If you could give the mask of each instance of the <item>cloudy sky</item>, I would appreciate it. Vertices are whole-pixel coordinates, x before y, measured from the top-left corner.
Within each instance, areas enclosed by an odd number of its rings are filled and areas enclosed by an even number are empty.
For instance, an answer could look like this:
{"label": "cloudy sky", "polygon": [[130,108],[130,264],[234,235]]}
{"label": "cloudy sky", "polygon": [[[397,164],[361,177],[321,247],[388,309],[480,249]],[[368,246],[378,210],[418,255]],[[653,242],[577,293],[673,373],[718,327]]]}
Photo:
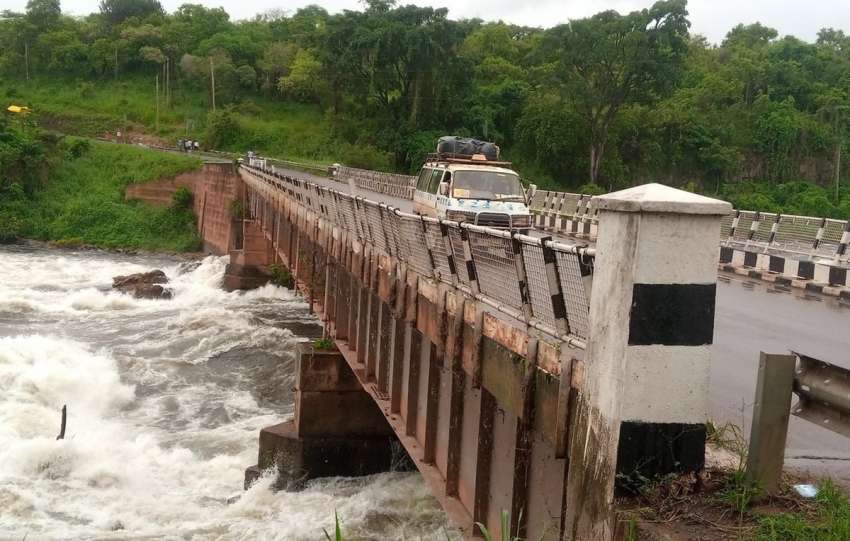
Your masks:
{"label": "cloudy sky", "polygon": [[[693,32],[704,35],[714,42],[720,42],[728,30],[739,22],[750,23],[757,21],[777,29],[781,35],[790,34],[813,41],[819,28],[832,26],[850,33],[850,0],[689,0],[689,9]],[[400,0],[399,4],[410,3],[450,8],[451,18],[481,18],[485,20],[501,20],[517,24],[547,27],[609,9],[625,12],[649,6],[653,0]],[[308,4],[319,4],[331,12],[347,9],[360,9],[362,4],[357,0],[160,0],[169,12],[184,2],[200,3],[212,7],[224,7],[234,19],[245,19],[272,9],[294,10]],[[80,15],[97,10],[98,0],[62,0],[63,12]],[[2,7],[22,11],[27,0],[1,0]]]}

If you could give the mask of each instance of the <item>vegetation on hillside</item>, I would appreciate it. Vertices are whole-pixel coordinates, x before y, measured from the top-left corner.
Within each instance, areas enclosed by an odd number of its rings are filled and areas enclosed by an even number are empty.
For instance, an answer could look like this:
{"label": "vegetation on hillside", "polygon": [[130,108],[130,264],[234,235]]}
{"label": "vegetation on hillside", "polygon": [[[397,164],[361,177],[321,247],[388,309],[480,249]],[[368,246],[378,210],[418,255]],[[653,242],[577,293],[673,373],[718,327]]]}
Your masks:
{"label": "vegetation on hillside", "polygon": [[[842,30],[824,29],[811,44],[758,24],[735,26],[719,46],[691,33],[686,0],[662,0],[628,15],[609,11],[546,30],[477,20],[450,20],[446,9],[397,4],[394,0],[366,0],[363,10],[331,14],[316,5],[292,13],[272,11],[244,21],[232,21],[223,9],[186,4],[167,14],[157,0],[103,0],[100,12],[77,18],[62,14],[59,0],[30,0],[25,13],[4,12],[0,21],[0,90],[10,101],[33,105],[53,126],[92,133],[132,124],[174,140],[184,134],[221,149],[258,150],[283,157],[342,162],[358,166],[409,171],[415,169],[440,135],[454,132],[497,141],[523,174],[542,185],[571,189],[587,184],[609,190],[655,180],[762,206],[794,211],[801,205],[786,194],[801,181],[816,185],[806,196],[817,214],[845,216],[850,200],[840,187],[847,177],[840,155],[846,151],[850,118],[850,39]],[[158,76],[159,114],[155,105]]]}
{"label": "vegetation on hillside", "polygon": [[16,126],[0,121],[0,242],[8,242],[20,237],[56,242],[66,245],[91,245],[110,248],[139,248],[155,250],[186,251],[197,250],[200,246],[193,212],[185,197],[169,208],[156,208],[140,202],[126,201],[124,197],[125,188],[130,184],[176,175],[198,167],[199,161],[187,157],[146,150],[138,147],[98,143],[74,137],[57,138],[43,133],[22,119]]}

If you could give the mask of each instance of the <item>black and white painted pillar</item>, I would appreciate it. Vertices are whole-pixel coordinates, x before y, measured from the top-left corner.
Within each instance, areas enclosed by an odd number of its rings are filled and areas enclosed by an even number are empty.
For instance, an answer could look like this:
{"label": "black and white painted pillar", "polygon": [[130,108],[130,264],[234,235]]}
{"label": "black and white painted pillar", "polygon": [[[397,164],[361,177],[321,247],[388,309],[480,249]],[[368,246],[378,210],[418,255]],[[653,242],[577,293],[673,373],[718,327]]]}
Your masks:
{"label": "black and white painted pillar", "polygon": [[731,212],[731,204],[656,184],[650,184],[598,197],[599,231],[590,318],[587,378],[589,398],[603,417],[610,416],[618,478],[624,480],[702,469],[704,462],[705,427],[708,411],[711,351],[714,323],[718,249],[721,217]]}

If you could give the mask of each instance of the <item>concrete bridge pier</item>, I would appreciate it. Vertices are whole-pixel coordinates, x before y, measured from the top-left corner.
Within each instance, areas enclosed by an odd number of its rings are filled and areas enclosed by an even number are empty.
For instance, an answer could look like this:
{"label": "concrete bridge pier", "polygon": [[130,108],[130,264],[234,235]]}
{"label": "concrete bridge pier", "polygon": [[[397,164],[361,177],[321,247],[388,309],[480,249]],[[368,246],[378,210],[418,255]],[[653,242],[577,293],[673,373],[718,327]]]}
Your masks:
{"label": "concrete bridge pier", "polygon": [[236,249],[230,250],[230,262],[225,269],[224,286],[227,291],[254,289],[267,283],[270,278],[268,267],[275,262],[275,255],[272,241],[267,238],[260,224],[253,220],[242,220],[242,244]]}
{"label": "concrete bridge pier", "polygon": [[395,459],[403,459],[405,455],[384,415],[363,387],[339,351],[318,351],[308,344],[301,344],[298,349],[296,364],[295,411],[293,419],[262,429],[259,438],[258,464],[247,469],[245,476],[245,488],[249,487],[265,471],[275,468],[277,475],[275,487],[282,490],[300,489],[309,479],[334,476],[362,476],[390,470]]}

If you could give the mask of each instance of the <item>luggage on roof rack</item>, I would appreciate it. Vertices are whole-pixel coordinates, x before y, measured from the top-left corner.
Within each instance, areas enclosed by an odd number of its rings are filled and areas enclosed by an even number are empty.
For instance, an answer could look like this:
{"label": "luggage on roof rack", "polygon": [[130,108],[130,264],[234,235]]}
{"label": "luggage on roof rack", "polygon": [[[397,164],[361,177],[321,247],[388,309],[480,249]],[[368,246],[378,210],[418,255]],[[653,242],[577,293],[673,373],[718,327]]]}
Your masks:
{"label": "luggage on roof rack", "polygon": [[441,155],[463,156],[470,157],[479,154],[484,155],[489,160],[499,160],[500,149],[496,144],[471,138],[465,138],[457,136],[445,136],[438,139],[437,149],[437,153]]}

